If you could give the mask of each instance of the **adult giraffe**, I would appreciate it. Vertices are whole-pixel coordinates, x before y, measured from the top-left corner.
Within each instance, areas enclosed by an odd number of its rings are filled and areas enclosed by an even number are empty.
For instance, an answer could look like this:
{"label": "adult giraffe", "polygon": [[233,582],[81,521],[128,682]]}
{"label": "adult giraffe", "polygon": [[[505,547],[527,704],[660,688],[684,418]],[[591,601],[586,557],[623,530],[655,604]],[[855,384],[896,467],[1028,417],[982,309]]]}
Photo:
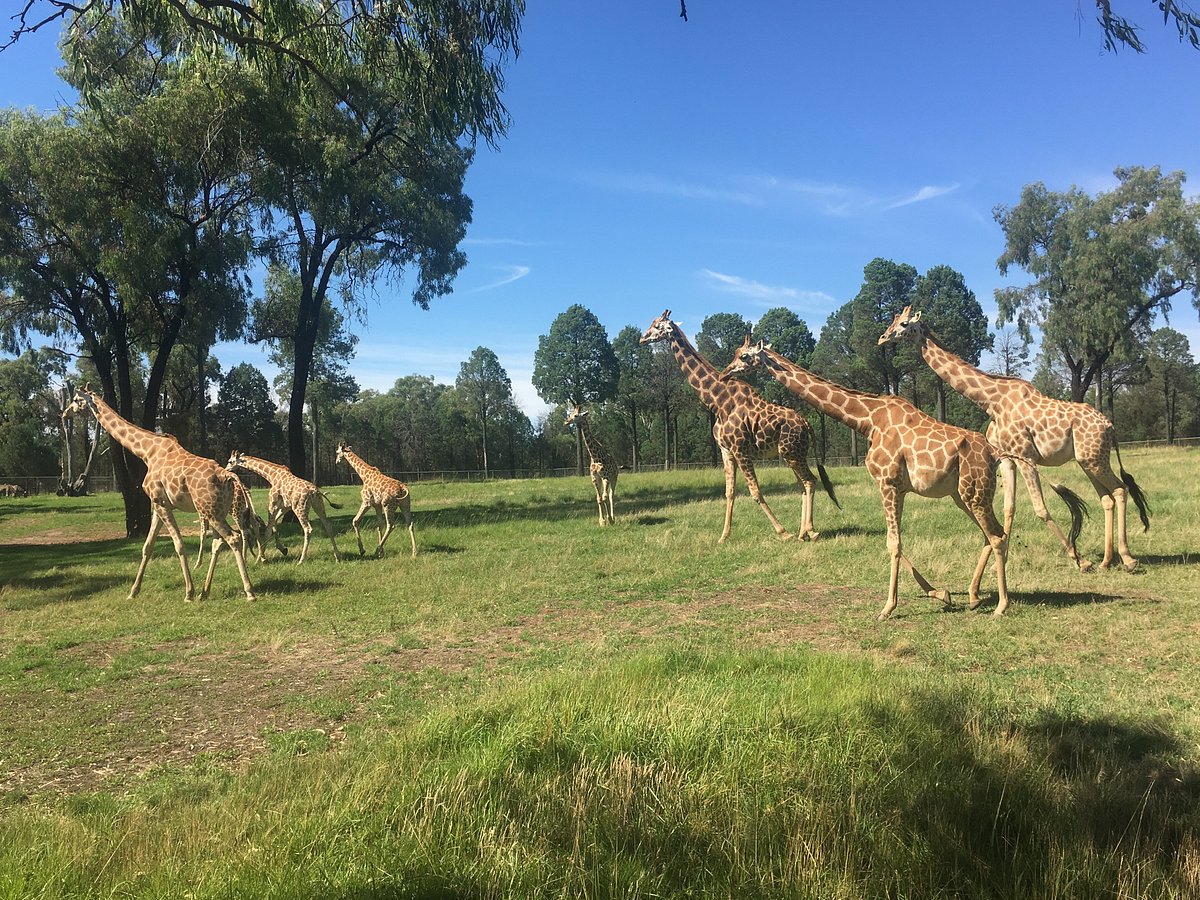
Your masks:
{"label": "adult giraffe", "polygon": [[[881,346],[907,340],[915,342],[929,367],[955,390],[984,410],[992,420],[985,433],[990,445],[1002,453],[1023,456],[1040,466],[1057,467],[1075,460],[1088,477],[1097,492],[1105,512],[1105,543],[1100,569],[1108,569],[1114,559],[1114,511],[1119,554],[1126,571],[1133,571],[1138,561],[1129,552],[1126,522],[1127,493],[1134,499],[1145,531],[1149,529],[1149,512],[1144,493],[1122,466],[1113,422],[1089,405],[1050,398],[1021,378],[987,374],[946,349],[911,307],[905,307],[878,339]],[[1092,563],[1079,555],[1075,546],[1078,528],[1065,537],[1046,509],[1036,467],[1023,473],[1037,515],[1052,531],[1081,571],[1092,569]],[[1015,474],[1009,457],[1002,465],[1004,480],[1004,525],[1006,533],[1011,529],[1015,502]],[[1110,456],[1115,449],[1121,477],[1112,472]],[[1051,484],[1061,497],[1066,488]]]}
{"label": "adult giraffe", "polygon": [[[173,514],[173,510],[195,511],[222,539],[215,541],[200,599],[208,595],[221,546],[228,544],[233,553],[248,601],[255,600],[245,563],[243,549],[245,541],[240,531],[244,502],[235,488],[236,476],[210,460],[192,454],[183,449],[175,437],[152,432],[128,422],[86,386],[77,389],[71,402],[63,412],[64,417],[80,412],[91,412],[110,437],[142,460],[147,470],[142,486],[151,503],[152,518],[139,567],[128,599],[137,597],[159,530],[166,525],[184,573],[184,601],[194,600],[194,588],[181,534]],[[239,529],[235,535],[225,520],[231,511]]]}
{"label": "adult giraffe", "polygon": [[[670,309],[654,320],[640,339],[641,343],[668,342],[685,377],[704,405],[713,411],[717,420],[713,427],[713,436],[721,450],[726,482],[726,516],[719,543],[724,543],[730,534],[737,470],[740,466],[752,496],[782,540],[794,538],[778,520],[763,496],[756,477],[754,460],[774,449],[787,464],[803,488],[802,522],[798,540],[816,540],[819,535],[813,525],[813,502],[816,483],[806,461],[813,428],[804,417],[794,410],[768,402],[749,385],[741,381],[722,379],[720,371],[696,351],[678,324],[670,319]],[[818,462],[817,467],[824,489],[836,506],[840,505],[824,467]]]}
{"label": "adult giraffe", "polygon": [[[901,523],[904,500],[908,492],[928,497],[950,497],[983,531],[984,542],[968,592],[969,607],[974,610],[980,603],[979,589],[986,563],[994,551],[999,600],[994,615],[1002,615],[1010,604],[1005,576],[1009,538],[996,518],[993,507],[997,463],[1001,457],[979,433],[936,421],[901,397],[875,395],[853,390],[815,376],[769,348],[762,340],[752,345],[748,337],[722,374],[725,378],[760,366],[806,402],[866,436],[869,443],[865,464],[880,491],[886,525],[890,567],[888,597],[879,619],[887,619],[897,604],[899,567],[902,562],[928,596],[950,605],[950,592],[934,589],[902,553]],[[1015,458],[1022,468],[1033,466],[1027,459]]]}

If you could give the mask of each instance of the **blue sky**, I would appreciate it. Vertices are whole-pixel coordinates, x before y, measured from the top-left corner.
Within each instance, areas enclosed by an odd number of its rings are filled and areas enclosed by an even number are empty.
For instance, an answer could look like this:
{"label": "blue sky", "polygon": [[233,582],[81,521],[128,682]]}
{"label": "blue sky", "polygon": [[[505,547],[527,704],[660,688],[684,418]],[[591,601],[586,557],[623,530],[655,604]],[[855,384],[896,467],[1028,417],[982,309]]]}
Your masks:
{"label": "blue sky", "polygon": [[[1149,53],[1106,53],[1088,2],[1021,0],[994,5],[936,1],[916,4],[758,2],[737,4],[690,0],[685,24],[674,0],[612,0],[599,4],[530,2],[504,97],[513,125],[497,151],[481,145],[466,184],[475,212],[464,249],[470,258],[450,296],[437,299],[428,313],[410,304],[411,285],[384,285],[371,302],[352,371],[361,386],[385,391],[400,376],[419,372],[452,383],[462,362],[480,344],[497,352],[527,413],[545,411],[530,382],[537,339],[574,302],[590,308],[613,336],[626,324],[643,329],[667,307],[692,335],[713,312],[737,312],[753,321],[771,306],[788,305],[817,333],[829,313],[858,293],[864,265],[878,255],[922,270],[942,263],[958,269],[992,316],[994,287],[1024,281],[1022,272],[1002,280],[994,265],[1003,245],[992,207],[1015,203],[1027,182],[1100,191],[1113,186],[1116,166],[1152,165],[1193,174],[1187,192],[1200,195],[1200,120],[1195,99],[1200,53],[1178,43],[1147,2],[1124,7],[1142,23]],[[0,104],[50,109],[61,95],[53,37],[38,38],[0,53]],[[1187,334],[1200,357],[1200,320],[1188,299],[1177,300],[1170,324]],[[222,344],[216,351],[226,367],[246,359],[270,370],[257,348]]]}

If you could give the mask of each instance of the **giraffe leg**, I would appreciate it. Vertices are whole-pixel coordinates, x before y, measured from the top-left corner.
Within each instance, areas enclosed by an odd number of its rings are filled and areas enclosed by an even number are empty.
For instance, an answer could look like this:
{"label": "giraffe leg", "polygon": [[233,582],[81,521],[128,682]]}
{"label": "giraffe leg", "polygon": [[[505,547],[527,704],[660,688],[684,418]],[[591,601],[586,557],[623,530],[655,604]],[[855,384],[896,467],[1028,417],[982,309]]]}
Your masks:
{"label": "giraffe leg", "polygon": [[[379,541],[375,555],[376,558],[382,558],[384,544],[392,532],[395,524],[393,508],[389,504],[385,503],[376,507],[376,517],[377,531],[379,534]],[[381,525],[381,518],[386,527],[385,529]]]}
{"label": "giraffe leg", "polygon": [[287,508],[280,500],[276,499],[271,504],[268,519],[270,531],[273,537],[275,545],[283,556],[287,556],[289,552],[287,547],[283,545],[279,531],[279,524],[286,514]]}
{"label": "giraffe leg", "polygon": [[297,565],[302,564],[305,560],[313,529],[306,512],[305,514],[297,517],[303,532],[303,542],[302,549]]}
{"label": "giraffe leg", "polygon": [[604,483],[606,499],[608,521],[611,525],[615,523],[615,478],[610,480],[606,478]]}
{"label": "giraffe leg", "polygon": [[206,541],[208,528],[205,520],[201,518],[199,524],[199,548],[197,558],[192,568],[198,569],[201,564],[204,553],[205,541]]}
{"label": "giraffe leg", "polygon": [[725,543],[730,533],[736,487],[736,463],[733,457],[727,449],[722,446],[721,450],[725,479],[726,510],[723,531],[717,543]]}
{"label": "giraffe leg", "polygon": [[772,511],[761,491],[752,460],[748,457],[739,454],[736,458],[745,476],[749,491],[751,496],[766,515],[780,540],[791,540],[796,537],[788,532]]}
{"label": "giraffe leg", "polygon": [[1128,492],[1124,484],[1108,466],[1091,465],[1084,468],[1099,496],[1105,512],[1105,547],[1103,560],[1100,564],[1101,569],[1109,569],[1113,561],[1115,543],[1125,569],[1131,572],[1136,568],[1138,562],[1129,552],[1126,520]]}
{"label": "giraffe leg", "polygon": [[598,509],[598,518],[600,527],[606,525],[605,504],[604,495],[605,491],[604,487],[603,480],[599,473],[593,471],[590,476],[593,486]]}
{"label": "giraffe leg", "polygon": [[887,532],[887,546],[889,557],[889,582],[886,602],[878,617],[879,622],[887,619],[897,605],[899,568],[902,555],[901,533],[900,528],[903,503],[903,495],[890,485],[881,485],[880,489]]}
{"label": "giraffe leg", "polygon": [[[1054,534],[1067,554],[1075,563],[1079,571],[1090,571],[1094,565],[1079,554],[1074,544],[1064,533],[1052,517],[1046,504],[1039,472],[1035,465],[1021,465],[1021,471],[1035,514]],[[1006,481],[1005,488],[1005,536],[1010,534],[1011,522],[1008,517],[1008,485]],[[1016,468],[1016,462],[1007,457],[1003,462]]]}
{"label": "giraffe leg", "polygon": [[334,532],[327,518],[323,501],[318,494],[312,498],[311,504],[312,508],[316,510],[319,519],[325,531],[331,542],[334,554],[335,560],[341,562],[341,557],[337,547]]}
{"label": "giraffe leg", "polygon": [[813,476],[806,462],[807,450],[807,441],[804,446],[796,448],[780,446],[779,453],[802,486],[803,495],[802,504],[802,524],[797,539],[815,541],[820,534],[814,529],[813,514],[816,480]]}
{"label": "giraffe leg", "polygon": [[999,472],[1002,480],[1003,492],[1003,530],[1006,535],[1010,535],[1015,515],[1016,481],[1016,462],[1010,457],[1001,458]]}
{"label": "giraffe leg", "polygon": [[[152,508],[152,518],[148,535],[143,547],[141,561],[134,580],[128,599],[134,599],[140,591],[142,580],[156,540],[163,523],[163,517],[156,503]],[[190,582],[190,573],[185,573],[185,602],[193,599],[194,590]]]}
{"label": "giraffe leg", "polygon": [[413,516],[411,510],[411,504],[407,498],[402,504],[401,508],[405,518],[411,546],[411,557],[415,558],[417,551],[415,540]]}
{"label": "giraffe leg", "polygon": [[[194,586],[182,535],[171,510],[164,506],[157,514],[160,523],[166,527],[170,535],[183,572],[185,589],[185,601],[190,601],[194,595]],[[139,570],[138,584],[140,584],[141,569]],[[142,565],[144,570],[145,557]]]}
{"label": "giraffe leg", "polygon": [[352,520],[352,525],[355,532],[359,550],[360,557],[366,555],[361,536],[360,524],[367,510],[371,505],[368,501],[364,499],[359,510]]}
{"label": "giraffe leg", "polygon": [[208,595],[213,577],[217,559],[223,545],[227,545],[233,554],[243,585],[247,601],[252,602],[256,599],[249,579],[244,556],[244,544],[243,535],[239,532],[235,532],[222,520],[215,517],[212,521],[213,527],[220,537],[220,543],[215,540],[206,579],[201,594],[202,599]]}

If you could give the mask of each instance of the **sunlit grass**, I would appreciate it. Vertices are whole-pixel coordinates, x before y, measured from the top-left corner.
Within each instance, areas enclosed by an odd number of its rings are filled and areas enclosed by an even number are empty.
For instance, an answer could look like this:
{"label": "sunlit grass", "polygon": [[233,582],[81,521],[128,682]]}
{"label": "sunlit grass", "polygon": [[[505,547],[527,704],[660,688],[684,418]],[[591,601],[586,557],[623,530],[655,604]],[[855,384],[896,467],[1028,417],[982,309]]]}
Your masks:
{"label": "sunlit grass", "polygon": [[[136,601],[126,600],[141,546],[102,535],[124,523],[116,498],[30,498],[0,511],[0,897],[153,896],[309,896],[1188,897],[1200,892],[1198,752],[1200,518],[1185,473],[1198,471],[1196,453],[1162,451],[1125,454],[1156,513],[1150,534],[1130,534],[1141,572],[1076,573],[1022,497],[1013,542],[1008,616],[944,611],[905,582],[894,620],[878,624],[888,570],[878,494],[863,470],[834,470],[843,511],[818,496],[816,544],[780,543],[742,486],[729,543],[717,546],[725,506],[719,471],[620,476],[617,525],[599,529],[587,479],[413,485],[419,557],[394,533],[384,558],[336,562],[318,526],[306,564],[297,567],[299,528],[284,527],[293,557],[250,566],[259,602],[246,604],[229,558],[221,561],[210,600],[184,605],[178,562],[163,540]],[[905,509],[905,550],[932,581],[962,598],[981,538],[950,502],[913,499]],[[800,498],[788,472],[761,471],[768,500],[787,526],[799,524]],[[357,489],[336,487],[339,547],[350,550]],[[1095,502],[1080,545],[1096,559],[1103,515]],[[74,528],[82,543],[12,544]],[[1083,474],[1066,468],[1054,474],[1088,498]]]}

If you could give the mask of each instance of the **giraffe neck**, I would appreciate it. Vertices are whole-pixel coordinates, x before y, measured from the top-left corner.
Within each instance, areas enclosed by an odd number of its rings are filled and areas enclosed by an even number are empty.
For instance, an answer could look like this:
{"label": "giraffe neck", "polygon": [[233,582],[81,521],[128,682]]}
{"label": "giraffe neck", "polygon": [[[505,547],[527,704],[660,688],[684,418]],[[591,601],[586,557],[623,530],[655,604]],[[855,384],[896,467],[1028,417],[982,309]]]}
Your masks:
{"label": "giraffe neck", "polygon": [[863,434],[869,436],[874,426],[873,416],[887,401],[880,397],[849,389],[815,375],[796,365],[776,352],[768,349],[765,353],[765,364],[773,376],[788,389],[802,397],[808,404]]}
{"label": "giraffe neck", "polygon": [[260,458],[243,455],[241,467],[257,474],[273,484],[280,480],[286,475],[291,475],[291,471],[284,466]]}
{"label": "giraffe neck", "polygon": [[990,413],[995,405],[1002,401],[1004,393],[1004,381],[973,366],[941,345],[933,334],[926,328],[922,327],[919,340],[919,348],[922,356],[933,371],[956,391]]}
{"label": "giraffe neck", "polygon": [[718,370],[698,353],[683,333],[677,327],[672,329],[671,349],[687,381],[699,396],[702,403],[711,408],[715,408],[718,398],[713,388],[721,384]]}
{"label": "giraffe neck", "polygon": [[137,426],[122,417],[97,394],[87,392],[92,404],[91,408],[97,421],[110,437],[141,459],[145,460],[159,450],[168,445],[176,445],[174,439]]}
{"label": "giraffe neck", "polygon": [[345,449],[343,453],[347,461],[359,476],[361,480],[365,483],[369,477],[382,474],[379,470],[369,464],[351,450]]}
{"label": "giraffe neck", "polygon": [[604,449],[597,438],[593,435],[585,419],[581,418],[576,420],[584,443],[590,456],[594,462],[602,459],[604,455]]}

